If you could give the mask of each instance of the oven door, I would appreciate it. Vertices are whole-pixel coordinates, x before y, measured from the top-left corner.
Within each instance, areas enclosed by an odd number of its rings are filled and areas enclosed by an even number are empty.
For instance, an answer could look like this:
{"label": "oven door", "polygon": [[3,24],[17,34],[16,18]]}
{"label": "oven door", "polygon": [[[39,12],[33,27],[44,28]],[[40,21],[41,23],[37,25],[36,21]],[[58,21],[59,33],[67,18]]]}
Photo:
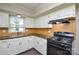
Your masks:
{"label": "oven door", "polygon": [[70,55],[72,54],[68,51],[58,48],[52,44],[51,43],[47,43],[47,55]]}

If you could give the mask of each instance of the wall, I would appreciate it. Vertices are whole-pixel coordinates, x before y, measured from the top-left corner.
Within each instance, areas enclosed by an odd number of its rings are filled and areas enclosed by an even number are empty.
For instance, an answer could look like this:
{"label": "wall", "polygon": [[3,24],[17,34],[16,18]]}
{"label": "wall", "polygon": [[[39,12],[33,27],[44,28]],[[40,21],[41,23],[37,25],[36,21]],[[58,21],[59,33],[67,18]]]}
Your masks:
{"label": "wall", "polygon": [[50,34],[51,28],[28,28],[25,30],[28,30],[24,33],[27,35],[28,34],[35,34],[35,33],[44,35],[51,36],[51,32]]}
{"label": "wall", "polygon": [[8,30],[8,28],[0,28],[0,37],[7,36]]}
{"label": "wall", "polygon": [[73,20],[71,20],[70,23],[64,24],[54,24],[53,27],[52,31],[55,32],[61,31],[64,32],[71,32],[75,34],[76,36],[76,23],[75,19]]}
{"label": "wall", "polygon": [[35,30],[30,28],[26,28],[25,35],[30,34],[36,33],[35,32]]}
{"label": "wall", "polygon": [[50,30],[52,29],[50,28],[46,28],[48,29],[44,28],[44,29],[39,28],[34,30],[36,30],[36,33],[45,35],[50,36],[51,36]]}
{"label": "wall", "polygon": [[72,51],[73,49],[73,54],[78,54],[79,56],[79,4],[76,4],[76,40],[74,40],[73,44],[73,48]]}

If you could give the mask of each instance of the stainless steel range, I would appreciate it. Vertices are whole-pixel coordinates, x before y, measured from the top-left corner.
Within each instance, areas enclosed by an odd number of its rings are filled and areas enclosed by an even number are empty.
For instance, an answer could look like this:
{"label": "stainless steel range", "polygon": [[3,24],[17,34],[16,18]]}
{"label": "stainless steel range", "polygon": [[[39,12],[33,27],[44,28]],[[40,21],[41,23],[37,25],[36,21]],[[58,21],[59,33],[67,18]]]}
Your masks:
{"label": "stainless steel range", "polygon": [[47,47],[47,54],[50,55],[71,55],[72,53],[72,43],[74,39],[74,34],[70,32],[55,32],[54,35],[53,39],[52,37],[51,40],[48,40]]}

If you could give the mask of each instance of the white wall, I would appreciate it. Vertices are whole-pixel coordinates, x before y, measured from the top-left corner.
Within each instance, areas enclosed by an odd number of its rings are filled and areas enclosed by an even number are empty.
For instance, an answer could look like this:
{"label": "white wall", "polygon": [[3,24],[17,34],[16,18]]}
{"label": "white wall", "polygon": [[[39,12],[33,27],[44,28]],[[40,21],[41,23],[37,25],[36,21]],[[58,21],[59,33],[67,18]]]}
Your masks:
{"label": "white wall", "polygon": [[48,27],[48,24],[49,20],[53,20],[63,18],[75,16],[75,4],[71,5],[70,5],[63,8],[57,10],[49,14],[39,17],[38,17],[34,20],[37,20],[35,22],[35,26],[38,27],[38,26],[41,27]]}
{"label": "white wall", "polygon": [[79,4],[76,4],[76,40],[74,40],[73,45],[73,54],[78,54],[79,56]]}
{"label": "white wall", "polygon": [[0,12],[0,27],[4,26],[2,27],[8,27],[9,25],[9,14],[4,12]]}

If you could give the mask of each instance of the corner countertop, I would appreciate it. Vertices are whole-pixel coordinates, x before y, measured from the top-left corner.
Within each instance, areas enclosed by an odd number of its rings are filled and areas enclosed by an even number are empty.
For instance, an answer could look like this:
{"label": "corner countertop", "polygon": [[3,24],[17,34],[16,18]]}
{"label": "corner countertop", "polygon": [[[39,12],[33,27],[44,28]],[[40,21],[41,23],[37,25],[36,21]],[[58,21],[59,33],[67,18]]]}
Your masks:
{"label": "corner countertop", "polygon": [[0,40],[5,40],[10,39],[19,38],[31,36],[35,36],[46,39],[50,39],[51,37],[47,35],[39,34],[36,33],[32,34],[24,35],[12,36],[8,36],[0,37]]}

